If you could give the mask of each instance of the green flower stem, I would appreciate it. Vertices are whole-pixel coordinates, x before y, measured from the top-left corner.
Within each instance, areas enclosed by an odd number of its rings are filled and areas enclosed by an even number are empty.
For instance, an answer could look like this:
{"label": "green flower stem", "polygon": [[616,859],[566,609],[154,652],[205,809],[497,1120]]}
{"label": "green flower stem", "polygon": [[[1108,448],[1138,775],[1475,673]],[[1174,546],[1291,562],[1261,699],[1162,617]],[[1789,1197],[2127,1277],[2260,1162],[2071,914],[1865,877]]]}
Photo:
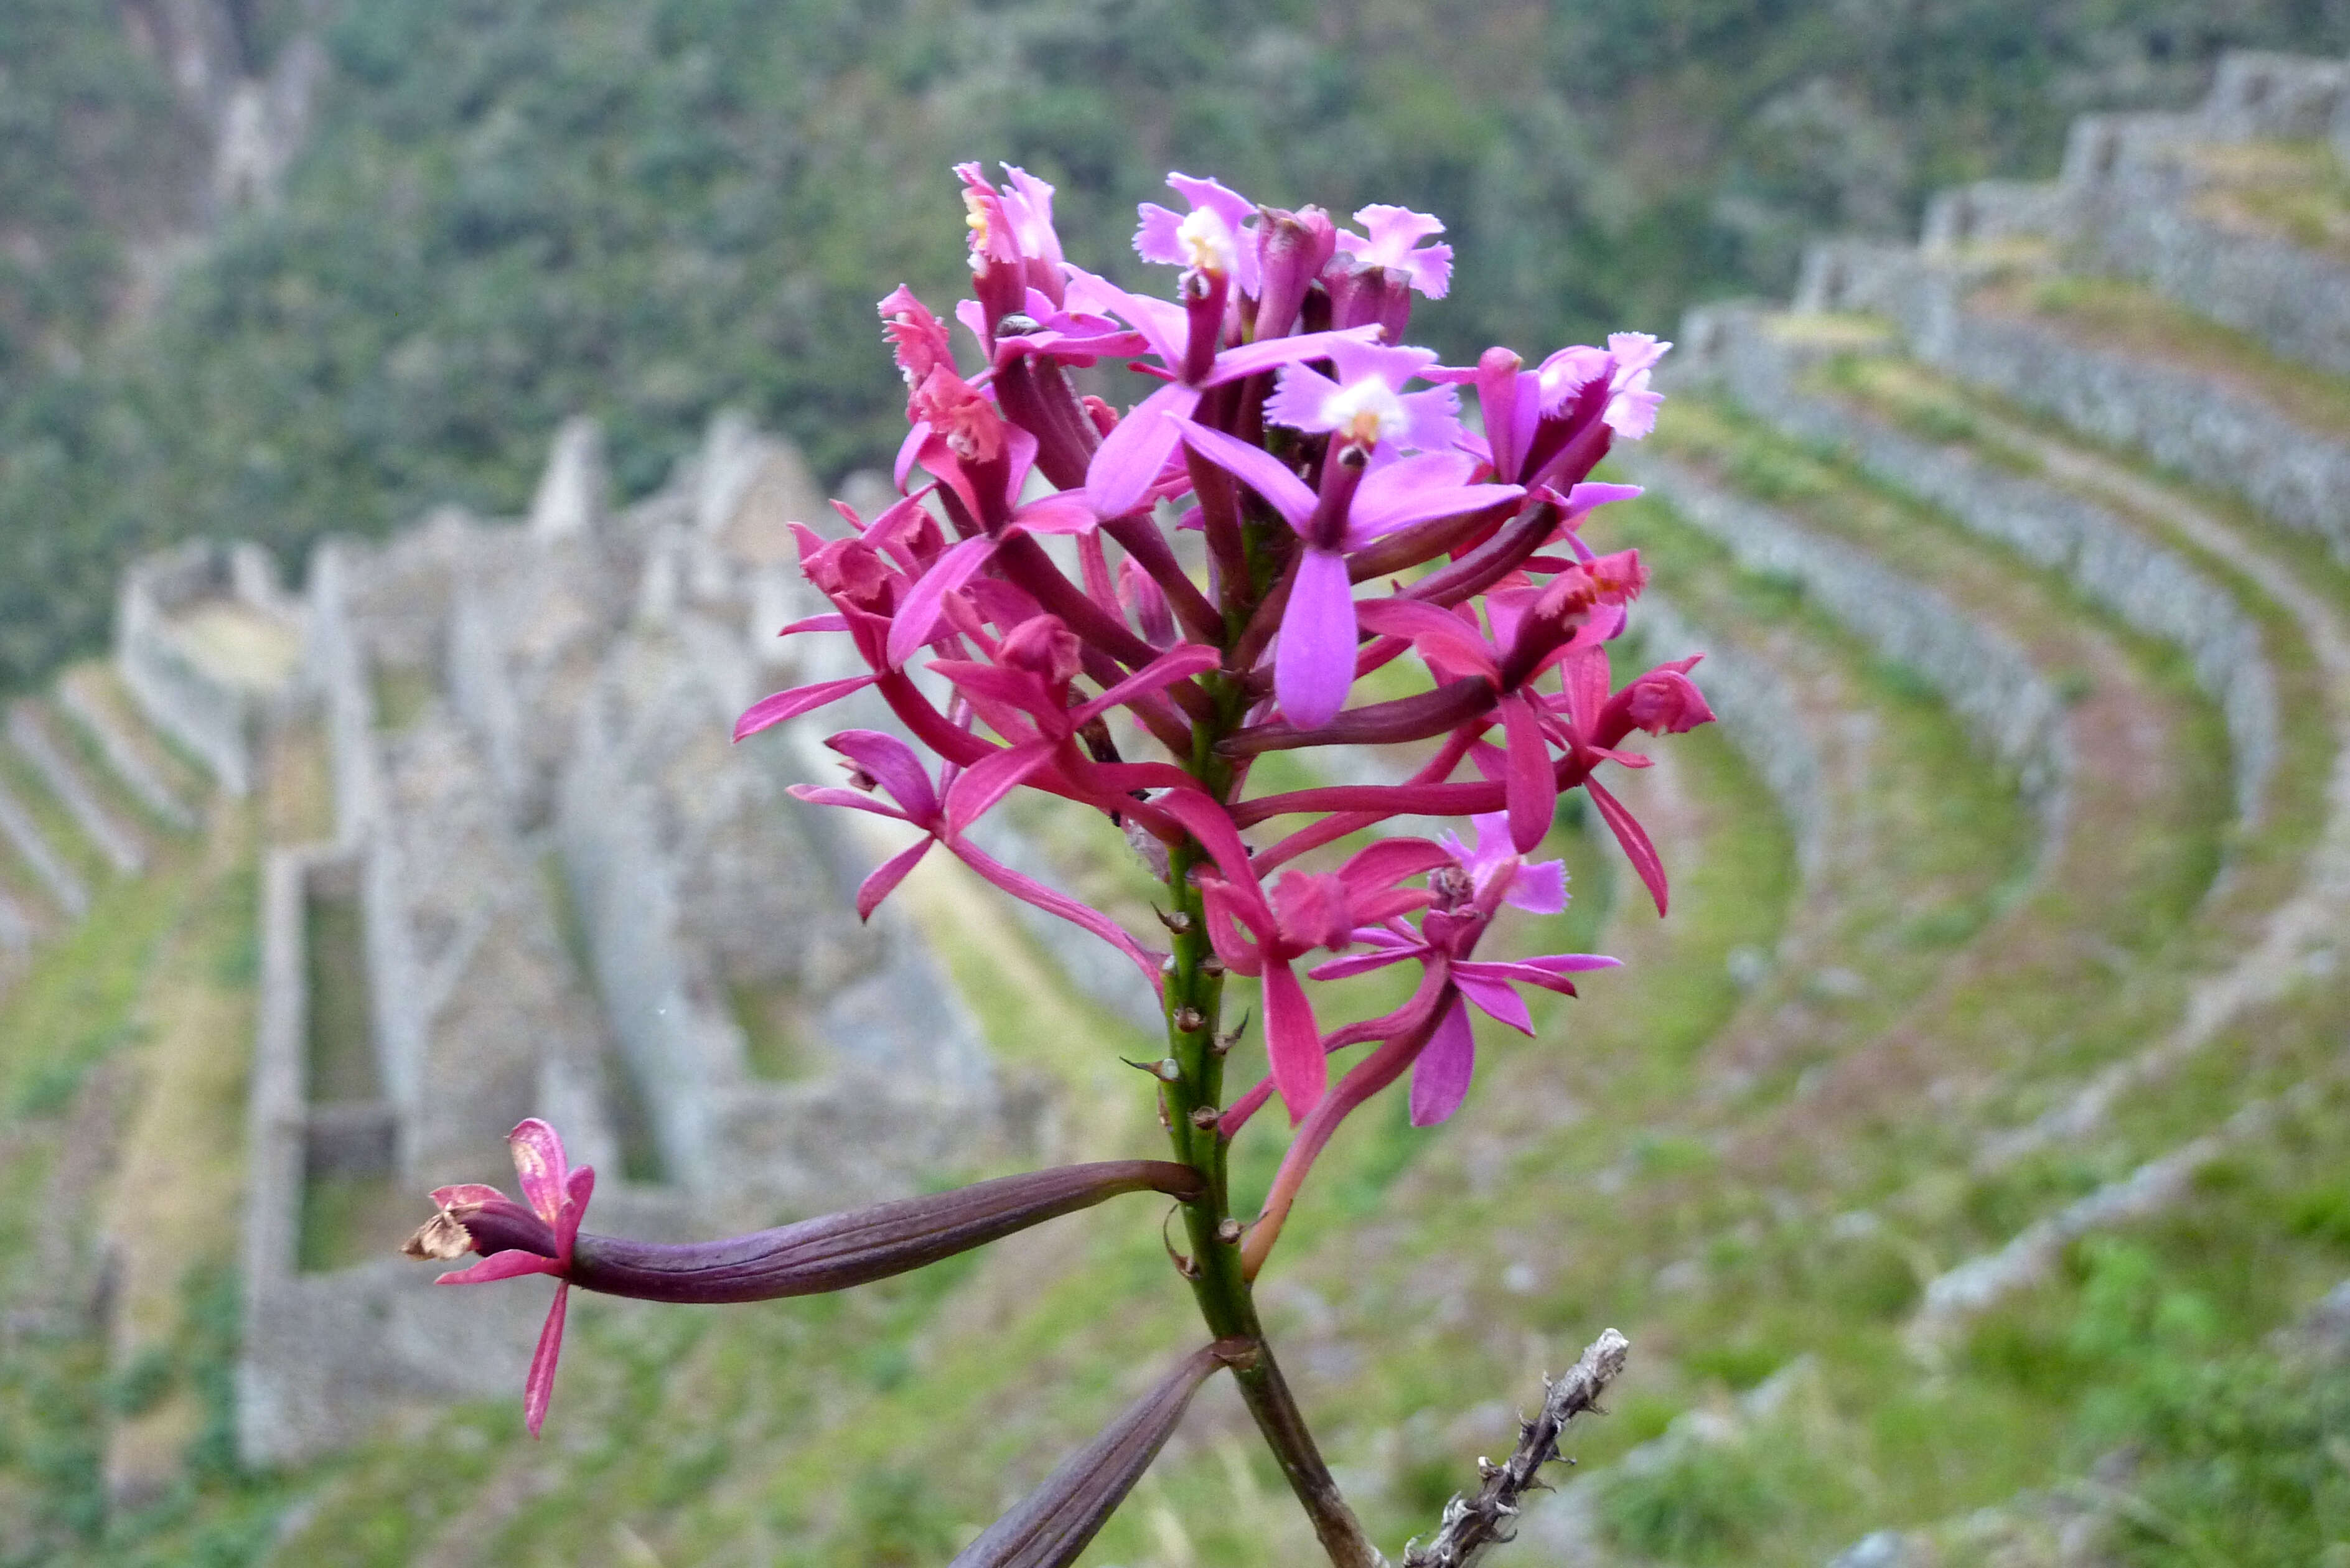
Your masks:
{"label": "green flower stem", "polygon": [[[1241,1231],[1229,1203],[1226,1141],[1212,1117],[1222,1107],[1223,1058],[1216,1039],[1222,1026],[1223,972],[1208,938],[1202,900],[1190,873],[1205,857],[1188,840],[1170,850],[1168,885],[1173,947],[1165,979],[1165,1010],[1173,1076],[1162,1075],[1159,1094],[1176,1158],[1199,1171],[1206,1183],[1205,1195],[1182,1209],[1191,1251],[1186,1272],[1206,1324],[1218,1339],[1245,1339],[1254,1353],[1232,1364],[1243,1398],[1333,1563],[1342,1568],[1384,1568],[1385,1560],[1363,1532],[1324,1462],[1264,1335],[1242,1265]],[[1222,799],[1232,787],[1231,767],[1211,750],[1215,740],[1237,722],[1245,701],[1237,682],[1211,676],[1209,684],[1221,722],[1201,726],[1191,771]]]}

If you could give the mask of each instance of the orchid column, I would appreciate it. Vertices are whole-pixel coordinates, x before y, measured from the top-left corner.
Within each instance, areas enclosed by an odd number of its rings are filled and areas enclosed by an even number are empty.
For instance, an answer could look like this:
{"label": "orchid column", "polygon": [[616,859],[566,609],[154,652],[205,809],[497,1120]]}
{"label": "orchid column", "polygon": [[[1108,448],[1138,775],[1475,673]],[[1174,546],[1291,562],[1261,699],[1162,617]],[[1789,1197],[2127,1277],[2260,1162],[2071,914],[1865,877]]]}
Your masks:
{"label": "orchid column", "polygon": [[[1616,686],[1608,653],[1646,580],[1636,553],[1597,556],[1578,533],[1591,509],[1637,492],[1586,480],[1614,439],[1645,436],[1658,412],[1648,374],[1667,346],[1636,334],[1525,361],[1499,347],[1457,369],[1405,343],[1414,295],[1443,296],[1451,262],[1432,216],[1367,206],[1348,231],[1320,211],[1261,208],[1211,180],[1170,176],[1188,212],[1145,204],[1134,248],[1172,270],[1172,298],[1132,293],[1065,261],[1051,219],[1051,187],[1013,168],[1000,187],[963,166],[974,296],[953,311],[969,344],[902,286],[881,302],[882,327],[910,393],[895,504],[831,537],[798,524],[804,572],[834,607],[784,633],[847,635],[868,673],[776,693],[743,715],[738,738],[871,688],[904,729],[836,733],[846,784],[795,788],[803,799],[899,819],[923,836],[871,874],[857,900],[867,916],[937,846],[1007,893],[1084,927],[1123,951],[1162,998],[1168,1044],[1151,1076],[1175,1158],[1068,1168],[698,1248],[653,1249],[578,1232],[590,1186],[537,1123],[517,1131],[528,1209],[485,1189],[446,1189],[420,1252],[494,1254],[454,1282],[541,1272],[585,1288],[685,1302],[743,1301],[858,1283],[1124,1191],[1150,1189],[1180,1202],[1187,1241],[1177,1259],[1212,1341],[957,1561],[1067,1563],[1138,1478],[1201,1378],[1229,1368],[1333,1563],[1380,1563],[1333,1482],[1259,1323],[1251,1293],[1318,1157],[1351,1113],[1407,1075],[1412,1123],[1436,1125],[1463,1104],[1475,1067],[1471,1010],[1532,1034],[1524,987],[1574,994],[1574,974],[1614,963],[1595,955],[1479,956],[1480,942],[1504,906],[1555,914],[1566,900],[1560,863],[1534,859],[1565,791],[1583,788],[1663,910],[1660,857],[1595,771],[1648,764],[1627,742],[1711,719],[1684,658]],[[1093,809],[1164,878],[1163,931],[1140,932],[992,858],[970,840],[972,825],[1020,787]],[[1404,783],[1347,781],[1270,795],[1248,790],[1252,761],[1271,751],[1418,743],[1421,763]],[[1325,1030],[1315,988],[1391,964],[1417,966],[1409,1000],[1385,1016]],[[1260,981],[1268,1078],[1229,1096],[1224,982],[1234,972]],[[1272,1136],[1277,1099],[1292,1134],[1269,1191],[1234,1194],[1226,1153],[1236,1136]],[[1160,383],[1125,413],[1078,391],[1071,374],[1107,360]],[[560,1295],[530,1384],[534,1430],[551,1391],[563,1314]],[[1408,659],[1380,682],[1404,694],[1349,706],[1363,678]],[[1455,822],[1427,837],[1393,831],[1401,816]],[[1200,535],[1205,572],[1186,569],[1180,533]],[[1463,422],[1461,386],[1476,392],[1475,429]]]}

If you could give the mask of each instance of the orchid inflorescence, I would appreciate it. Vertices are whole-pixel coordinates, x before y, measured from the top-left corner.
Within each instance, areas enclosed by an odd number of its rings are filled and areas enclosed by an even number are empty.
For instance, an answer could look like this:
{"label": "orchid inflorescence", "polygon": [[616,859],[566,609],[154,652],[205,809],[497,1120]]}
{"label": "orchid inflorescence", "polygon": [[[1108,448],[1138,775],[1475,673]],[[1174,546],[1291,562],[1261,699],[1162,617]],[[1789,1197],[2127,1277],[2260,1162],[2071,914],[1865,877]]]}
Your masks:
{"label": "orchid inflorescence", "polygon": [[[567,1285],[671,1302],[747,1301],[840,1287],[910,1268],[1123,1191],[1155,1189],[1180,1203],[1191,1251],[1177,1257],[1214,1339],[956,1561],[1068,1563],[1146,1466],[1201,1379],[1228,1366],[1334,1562],[1378,1562],[1325,1469],[1258,1324],[1251,1288],[1311,1167],[1344,1118],[1409,1072],[1410,1121],[1438,1124],[1461,1106],[1475,1065],[1471,1008],[1532,1034],[1524,987],[1574,995],[1573,974],[1616,962],[1584,953],[1479,959],[1478,944],[1505,907],[1555,915],[1567,899],[1562,863],[1533,860],[1567,790],[1582,788],[1663,912],[1667,882],[1648,836],[1594,770],[1648,765],[1628,738],[1684,731],[1712,718],[1683,658],[1615,687],[1608,654],[1646,578],[1636,551],[1596,555],[1579,532],[1594,508],[1638,493],[1588,478],[1613,441],[1648,434],[1660,401],[1649,374],[1669,346],[1638,333],[1555,351],[1534,367],[1501,347],[1458,369],[1403,342],[1414,295],[1444,296],[1452,261],[1434,217],[1375,204],[1344,230],[1319,208],[1261,208],[1212,180],[1170,176],[1188,213],[1145,203],[1134,244],[1142,259],[1180,268],[1173,300],[1133,293],[1064,260],[1045,183],[1010,167],[1001,186],[963,164],[974,294],[952,313],[979,351],[968,374],[945,324],[902,286],[879,306],[909,398],[894,503],[869,520],[837,502],[845,535],[795,523],[805,576],[832,606],[783,635],[845,634],[866,672],[776,692],[742,715],[737,740],[867,691],[905,732],[847,729],[827,741],[850,769],[847,786],[795,786],[800,799],[897,818],[923,836],[870,873],[856,899],[868,917],[935,844],[1006,892],[1097,933],[1132,961],[1162,1000],[1170,1048],[1152,1072],[1176,1158],[1063,1168],[707,1244],[662,1248],[579,1232],[592,1175],[568,1168],[552,1128],[526,1121],[513,1139],[527,1207],[484,1187],[444,1188],[413,1252],[486,1257],[446,1283],[548,1272],[562,1281],[528,1381],[527,1420],[536,1433],[550,1393]],[[1017,787],[1090,805],[1141,850],[1165,886],[1168,950],[984,852],[971,830]],[[1251,763],[1268,752],[1430,743],[1409,775],[1249,794]],[[1253,1222],[1232,1215],[1225,1164],[1230,1141],[1274,1097],[1295,1130]],[[1227,1103],[1222,990],[1232,973],[1259,981],[1269,1076]],[[1392,1012],[1325,1030],[1310,988],[1398,963],[1418,965],[1419,984]],[[1122,416],[1078,380],[1107,361],[1160,383]],[[1409,656],[1427,678],[1382,677],[1403,694],[1348,706],[1358,682]],[[1384,834],[1403,816],[1467,819],[1468,836]],[[1330,1057],[1370,1046],[1333,1085]],[[1462,421],[1461,387],[1476,392],[1476,426]]]}

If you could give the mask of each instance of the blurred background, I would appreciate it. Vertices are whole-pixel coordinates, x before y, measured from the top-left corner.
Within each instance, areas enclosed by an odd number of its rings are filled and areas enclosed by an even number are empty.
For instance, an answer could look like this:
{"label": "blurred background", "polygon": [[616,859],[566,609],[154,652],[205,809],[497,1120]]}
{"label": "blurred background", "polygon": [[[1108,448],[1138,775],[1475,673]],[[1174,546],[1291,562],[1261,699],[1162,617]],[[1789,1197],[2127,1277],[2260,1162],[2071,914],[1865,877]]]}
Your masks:
{"label": "blurred background", "polygon": [[[432,1292],[393,1248],[443,1179],[501,1179],[503,1127],[547,1114],[606,1174],[589,1228],[650,1235],[742,1227],[1051,1160],[1153,1153],[1159,1135],[1117,1056],[1156,1054],[1130,974],[936,865],[868,929],[843,896],[887,844],[797,812],[783,786],[827,773],[821,724],[728,747],[732,715],[764,691],[835,672],[771,632],[806,608],[785,524],[882,493],[904,407],[872,304],[903,280],[944,314],[967,276],[954,161],[1002,159],[1051,181],[1070,259],[1140,287],[1132,213],[1178,168],[1279,205],[1402,202],[1446,220],[1455,285],[1414,327],[1452,361],[1645,330],[1680,341],[1660,431],[1614,470],[1652,493],[1592,526],[1656,573],[1630,645],[1657,659],[1693,651],[1722,721],[1626,785],[1675,872],[1674,915],[1659,923],[1604,835],[1561,815],[1576,902],[1529,942],[1624,956],[1526,1041],[1495,1036],[1469,1108],[1437,1132],[1367,1112],[1324,1162],[1263,1296],[1339,1478],[1392,1552],[1513,1438],[1513,1412],[1605,1325],[1632,1335],[1634,1370],[1506,1561],[1918,1568],[2350,1563],[2350,1099],[2342,1078],[2350,838],[2350,6],[2338,0],[1555,0],[1551,5],[762,0],[11,0],[0,12],[0,1563],[939,1563],[1101,1421],[1193,1332],[1139,1199],[851,1296],[701,1313],[581,1303],[546,1442],[520,1437],[518,1390],[543,1292]],[[1312,1545],[1236,1404],[1215,1388],[1087,1562],[1128,1567],[1305,1562]],[[990,847],[1147,925],[1148,881],[1089,823],[1007,813]],[[1271,1174],[1269,1126],[1237,1155],[1243,1186]]]}

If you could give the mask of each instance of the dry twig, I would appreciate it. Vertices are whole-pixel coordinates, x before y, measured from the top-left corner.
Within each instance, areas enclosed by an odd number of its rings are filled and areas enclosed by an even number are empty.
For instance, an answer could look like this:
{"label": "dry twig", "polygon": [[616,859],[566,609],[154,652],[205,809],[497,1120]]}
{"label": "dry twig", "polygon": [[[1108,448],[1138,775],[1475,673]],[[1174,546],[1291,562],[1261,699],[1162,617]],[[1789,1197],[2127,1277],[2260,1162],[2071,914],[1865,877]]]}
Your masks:
{"label": "dry twig", "polygon": [[1424,1546],[1415,1542],[1406,1548],[1404,1568],[1470,1568],[1487,1546],[1514,1538],[1511,1523],[1518,1512],[1523,1493],[1540,1484],[1535,1476],[1542,1465],[1558,1457],[1557,1441],[1567,1422],[1581,1412],[1599,1412],[1598,1397],[1625,1366],[1630,1345],[1624,1335],[1610,1327],[1586,1349],[1574,1368],[1547,1385],[1543,1407],[1533,1420],[1522,1421],[1519,1445],[1505,1463],[1497,1466],[1480,1459],[1482,1485],[1473,1498],[1457,1495],[1445,1506],[1436,1535]]}

